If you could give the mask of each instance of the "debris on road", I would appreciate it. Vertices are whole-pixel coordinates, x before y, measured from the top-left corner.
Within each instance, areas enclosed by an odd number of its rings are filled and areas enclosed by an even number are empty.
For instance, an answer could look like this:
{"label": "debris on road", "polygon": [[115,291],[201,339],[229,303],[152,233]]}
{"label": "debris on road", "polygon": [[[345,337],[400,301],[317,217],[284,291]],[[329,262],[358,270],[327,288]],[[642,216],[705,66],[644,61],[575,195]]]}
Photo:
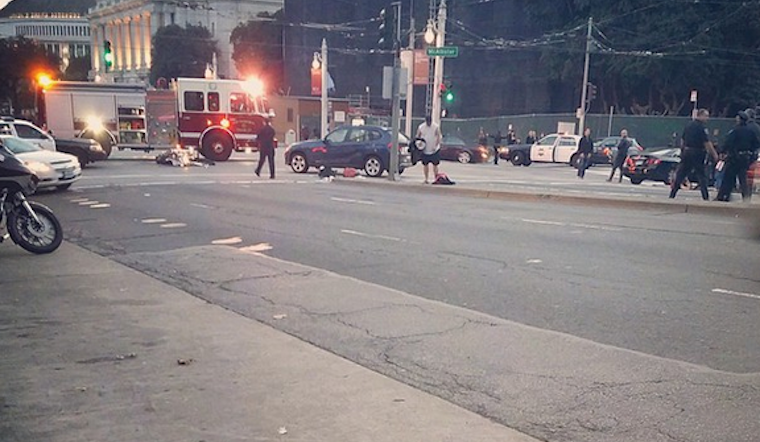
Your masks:
{"label": "debris on road", "polygon": [[183,359],[181,358],[177,360],[177,364],[181,366],[187,366],[193,363],[194,361],[194,359]]}
{"label": "debris on road", "polygon": [[280,435],[284,435],[288,433],[287,429],[284,427],[280,427],[278,431],[278,432]]}
{"label": "debris on road", "polygon": [[281,320],[287,318],[287,314],[277,314],[273,316],[273,319],[277,320]]}

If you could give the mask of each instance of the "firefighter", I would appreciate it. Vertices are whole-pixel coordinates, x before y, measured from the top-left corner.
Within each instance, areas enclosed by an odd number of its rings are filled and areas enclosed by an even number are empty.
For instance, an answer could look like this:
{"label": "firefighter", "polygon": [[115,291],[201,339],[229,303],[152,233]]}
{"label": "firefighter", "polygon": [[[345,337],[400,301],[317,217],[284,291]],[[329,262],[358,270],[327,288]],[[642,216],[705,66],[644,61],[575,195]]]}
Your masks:
{"label": "firefighter", "polygon": [[268,162],[270,173],[270,179],[275,179],[275,165],[274,161],[275,145],[275,131],[271,124],[271,119],[267,118],[265,121],[265,125],[259,130],[257,137],[259,148],[259,161],[255,173],[258,177],[259,176],[265,160]]}
{"label": "firefighter", "polygon": [[757,153],[760,148],[760,142],[753,129],[749,124],[751,116],[745,111],[740,111],[736,117],[737,125],[727,136],[725,144],[725,151],[727,155],[725,169],[725,175],[716,199],[718,201],[728,202],[738,177],[743,200],[748,203],[752,195],[747,175],[751,166],[757,159]]}

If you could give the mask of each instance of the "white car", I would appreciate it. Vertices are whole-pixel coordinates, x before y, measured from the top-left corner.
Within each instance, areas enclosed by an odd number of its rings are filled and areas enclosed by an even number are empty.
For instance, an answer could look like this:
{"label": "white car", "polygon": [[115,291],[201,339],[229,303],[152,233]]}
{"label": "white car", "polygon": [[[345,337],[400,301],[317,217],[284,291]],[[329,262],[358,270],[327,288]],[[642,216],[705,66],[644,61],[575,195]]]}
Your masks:
{"label": "white car", "polygon": [[66,190],[81,177],[82,170],[78,158],[72,155],[43,149],[19,138],[0,134],[0,140],[5,147],[13,153],[39,177],[38,188],[56,188],[60,190]]}
{"label": "white car", "polygon": [[543,138],[533,145],[530,150],[530,157],[531,161],[536,162],[565,163],[569,164],[572,156],[577,150],[581,137],[576,135],[562,134],[551,134]]}
{"label": "white car", "polygon": [[16,119],[12,117],[3,117],[0,120],[0,135],[11,135],[25,140],[32,144],[49,151],[56,151],[56,144],[55,140],[52,136],[30,122],[24,120]]}

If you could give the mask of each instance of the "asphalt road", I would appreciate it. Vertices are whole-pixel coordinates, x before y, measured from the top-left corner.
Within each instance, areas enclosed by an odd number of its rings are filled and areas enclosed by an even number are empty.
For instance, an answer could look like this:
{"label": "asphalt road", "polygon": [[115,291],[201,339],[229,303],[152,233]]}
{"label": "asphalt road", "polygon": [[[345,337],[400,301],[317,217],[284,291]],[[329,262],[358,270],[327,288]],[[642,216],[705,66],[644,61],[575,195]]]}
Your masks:
{"label": "asphalt road", "polygon": [[[734,372],[760,372],[760,331],[756,328],[760,300],[726,293],[760,295],[759,244],[745,240],[739,220],[691,215],[462,199],[320,183],[314,175],[298,176],[281,171],[279,181],[252,178],[246,163],[183,170],[143,163],[108,163],[89,171],[92,178],[81,182],[82,196],[109,206],[94,209],[76,202],[81,193],[55,194],[39,197],[61,214],[71,238],[104,254],[167,250],[239,237],[244,245],[271,243],[271,255],[542,328],[561,331],[608,344]],[[110,183],[119,186],[99,188]]]}
{"label": "asphalt road", "polygon": [[[281,170],[277,180],[256,179],[245,162],[184,170],[137,162],[115,162],[95,166],[73,192],[41,195],[35,198],[53,207],[64,223],[69,239],[101,254],[140,267],[134,256],[215,244],[260,251],[272,257],[325,270],[540,329],[559,332],[599,344],[659,358],[676,365],[685,362],[733,380],[746,379],[747,386],[725,385],[733,394],[725,406],[730,407],[735,394],[757,406],[757,375],[760,371],[760,244],[746,240],[742,221],[731,218],[657,211],[608,210],[604,208],[459,198],[318,181],[315,175],[297,176]],[[371,345],[330,330],[310,329],[309,334],[297,336],[458,403],[459,398],[428,382],[418,381],[408,373],[427,371],[443,378],[449,374],[435,371],[453,356],[431,351],[403,368],[365,358],[362,347]],[[462,405],[510,425],[515,416],[499,414],[519,393],[491,390],[498,382],[497,369],[490,365],[479,366],[475,356],[468,370],[483,393],[479,398],[460,399]],[[540,425],[517,422],[517,428],[548,440],[606,440],[600,430],[582,425],[572,437],[548,437],[563,424],[542,421]],[[225,269],[224,257],[209,254],[195,257],[194,265],[209,269]],[[556,405],[562,412],[585,403],[586,391]],[[557,387],[548,381],[536,387],[549,404]],[[482,356],[495,348],[479,349],[480,336],[469,344],[458,342],[456,349],[478,348]],[[614,395],[593,390],[607,399],[593,406],[603,408],[622,400]],[[183,288],[187,284],[167,269],[163,277]],[[683,406],[717,393],[698,391]],[[700,433],[686,420],[679,423],[679,431]],[[657,413],[683,405],[666,401]],[[537,347],[533,356],[540,358],[544,347]],[[235,311],[246,311],[242,306],[229,304]],[[425,320],[434,325],[438,319],[432,315]],[[498,363],[510,365],[508,355]]]}

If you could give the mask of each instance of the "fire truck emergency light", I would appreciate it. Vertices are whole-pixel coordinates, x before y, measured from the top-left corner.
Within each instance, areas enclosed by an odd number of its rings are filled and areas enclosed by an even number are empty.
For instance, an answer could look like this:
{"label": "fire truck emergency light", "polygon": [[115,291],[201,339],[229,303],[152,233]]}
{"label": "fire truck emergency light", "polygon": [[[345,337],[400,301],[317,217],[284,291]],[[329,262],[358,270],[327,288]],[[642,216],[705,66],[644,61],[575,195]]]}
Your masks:
{"label": "fire truck emergency light", "polygon": [[265,86],[262,80],[255,77],[251,77],[246,80],[243,84],[244,90],[249,94],[256,97],[264,95],[265,90]]}

